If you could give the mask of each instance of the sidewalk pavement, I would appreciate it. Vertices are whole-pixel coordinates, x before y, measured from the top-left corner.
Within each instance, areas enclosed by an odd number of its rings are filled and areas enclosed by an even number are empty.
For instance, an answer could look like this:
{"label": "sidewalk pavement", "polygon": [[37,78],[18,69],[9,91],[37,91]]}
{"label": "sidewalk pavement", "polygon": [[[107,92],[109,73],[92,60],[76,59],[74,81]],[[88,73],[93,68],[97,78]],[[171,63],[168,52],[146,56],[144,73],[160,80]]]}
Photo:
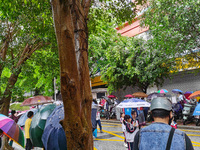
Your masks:
{"label": "sidewalk pavement", "polygon": [[[180,129],[187,129],[196,130],[200,130],[200,126],[195,126],[197,125],[193,122],[186,125],[182,125],[184,124],[179,120],[178,122],[177,120],[177,128]],[[102,122],[110,123],[121,124],[119,120],[115,119],[105,120],[107,119],[101,119],[101,123]],[[152,123],[148,122],[146,124],[147,126],[151,124]]]}

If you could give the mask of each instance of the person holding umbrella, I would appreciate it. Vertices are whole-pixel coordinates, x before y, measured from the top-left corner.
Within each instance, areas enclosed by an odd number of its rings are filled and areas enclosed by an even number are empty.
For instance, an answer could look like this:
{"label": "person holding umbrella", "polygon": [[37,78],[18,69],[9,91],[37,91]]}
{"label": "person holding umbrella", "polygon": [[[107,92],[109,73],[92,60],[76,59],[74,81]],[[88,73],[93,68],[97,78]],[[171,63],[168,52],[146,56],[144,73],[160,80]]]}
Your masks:
{"label": "person holding umbrella", "polygon": [[[8,117],[12,119],[17,123],[19,118],[18,119],[17,114],[15,110],[12,110],[11,113],[12,114]],[[13,140],[10,140],[9,145],[12,146],[13,144]]]}
{"label": "person holding umbrella", "polygon": [[104,106],[106,117],[106,121],[108,119],[109,121],[109,105],[107,100],[105,100]]}
{"label": "person holding umbrella", "polygon": [[32,146],[33,147],[32,143],[30,139],[30,133],[29,132],[32,120],[32,118],[34,115],[33,111],[29,111],[27,115],[28,118],[25,123],[25,132],[26,144],[26,148],[25,146],[26,150],[31,150]]}

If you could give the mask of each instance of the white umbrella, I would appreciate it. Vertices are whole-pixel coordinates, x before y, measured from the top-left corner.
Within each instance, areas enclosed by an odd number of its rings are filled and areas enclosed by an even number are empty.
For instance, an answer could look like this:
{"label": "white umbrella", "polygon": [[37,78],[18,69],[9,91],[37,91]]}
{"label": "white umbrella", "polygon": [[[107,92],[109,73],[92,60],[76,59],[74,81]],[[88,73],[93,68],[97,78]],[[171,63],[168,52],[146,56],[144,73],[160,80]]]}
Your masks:
{"label": "white umbrella", "polygon": [[135,98],[131,98],[133,99],[127,99],[123,101],[119,104],[116,106],[119,108],[131,108],[146,107],[150,107],[150,103],[147,102],[143,100]]}

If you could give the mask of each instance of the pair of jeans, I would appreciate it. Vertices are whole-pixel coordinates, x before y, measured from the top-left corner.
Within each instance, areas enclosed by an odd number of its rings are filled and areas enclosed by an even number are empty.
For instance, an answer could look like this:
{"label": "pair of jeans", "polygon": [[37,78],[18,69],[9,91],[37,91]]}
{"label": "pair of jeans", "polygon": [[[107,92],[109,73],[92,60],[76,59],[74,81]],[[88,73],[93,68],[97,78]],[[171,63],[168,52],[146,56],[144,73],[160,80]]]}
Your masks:
{"label": "pair of jeans", "polygon": [[101,121],[100,120],[96,120],[96,121],[99,126],[100,130],[102,130]]}

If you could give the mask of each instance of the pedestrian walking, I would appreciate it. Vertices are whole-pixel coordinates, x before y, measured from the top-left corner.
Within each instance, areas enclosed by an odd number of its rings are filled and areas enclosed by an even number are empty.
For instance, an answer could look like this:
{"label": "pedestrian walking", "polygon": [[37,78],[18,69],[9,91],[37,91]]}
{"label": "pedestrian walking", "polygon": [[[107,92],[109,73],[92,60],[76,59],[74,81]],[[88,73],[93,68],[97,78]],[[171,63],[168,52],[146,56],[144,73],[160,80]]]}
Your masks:
{"label": "pedestrian walking", "polygon": [[109,105],[107,100],[105,100],[104,106],[106,118],[106,121],[108,118],[108,121],[110,117],[109,116]]}
{"label": "pedestrian walking", "polygon": [[[15,123],[17,123],[19,118],[18,119],[17,114],[15,110],[12,110],[11,113],[12,114],[8,117],[15,121]],[[13,140],[10,140],[9,145],[12,146],[13,144]]]}
{"label": "pedestrian walking", "polygon": [[126,127],[125,135],[127,144],[128,146],[128,150],[133,150],[133,146],[135,134],[139,131],[138,124],[136,121],[133,123],[132,124],[132,119],[129,115],[125,115],[124,119],[124,123]]}
{"label": "pedestrian walking", "polygon": [[26,144],[25,149],[27,150],[31,150],[32,146],[33,147],[32,143],[30,139],[30,135],[29,132],[32,120],[32,118],[34,115],[33,111],[29,111],[27,115],[28,118],[25,123],[25,132]]}
{"label": "pedestrian walking", "polygon": [[137,117],[139,124],[140,127],[146,125],[145,118],[143,110],[143,107],[139,107],[138,106],[137,111],[138,116]]}
{"label": "pedestrian walking", "polygon": [[170,126],[172,118],[172,105],[171,101],[166,98],[162,97],[158,97],[153,99],[151,103],[150,110],[154,119],[154,123],[146,127],[141,129],[136,135],[134,141],[134,150],[166,150],[170,150],[170,148],[173,150],[193,150],[193,147],[191,141],[187,135],[183,132]]}
{"label": "pedestrian walking", "polygon": [[19,118],[18,119],[17,114],[15,110],[12,110],[11,113],[12,114],[8,117],[14,120],[15,122],[16,123],[17,123]]}
{"label": "pedestrian walking", "polygon": [[122,131],[124,135],[124,139],[125,137],[124,142],[124,146],[127,147],[128,147],[126,140],[125,134],[126,128],[126,127],[124,123],[124,119],[125,113],[123,111],[120,115],[120,121],[122,125]]}
{"label": "pedestrian walking", "polygon": [[96,118],[96,122],[99,126],[100,130],[100,133],[103,133],[101,123],[100,117],[100,113],[99,109],[97,109]]}

